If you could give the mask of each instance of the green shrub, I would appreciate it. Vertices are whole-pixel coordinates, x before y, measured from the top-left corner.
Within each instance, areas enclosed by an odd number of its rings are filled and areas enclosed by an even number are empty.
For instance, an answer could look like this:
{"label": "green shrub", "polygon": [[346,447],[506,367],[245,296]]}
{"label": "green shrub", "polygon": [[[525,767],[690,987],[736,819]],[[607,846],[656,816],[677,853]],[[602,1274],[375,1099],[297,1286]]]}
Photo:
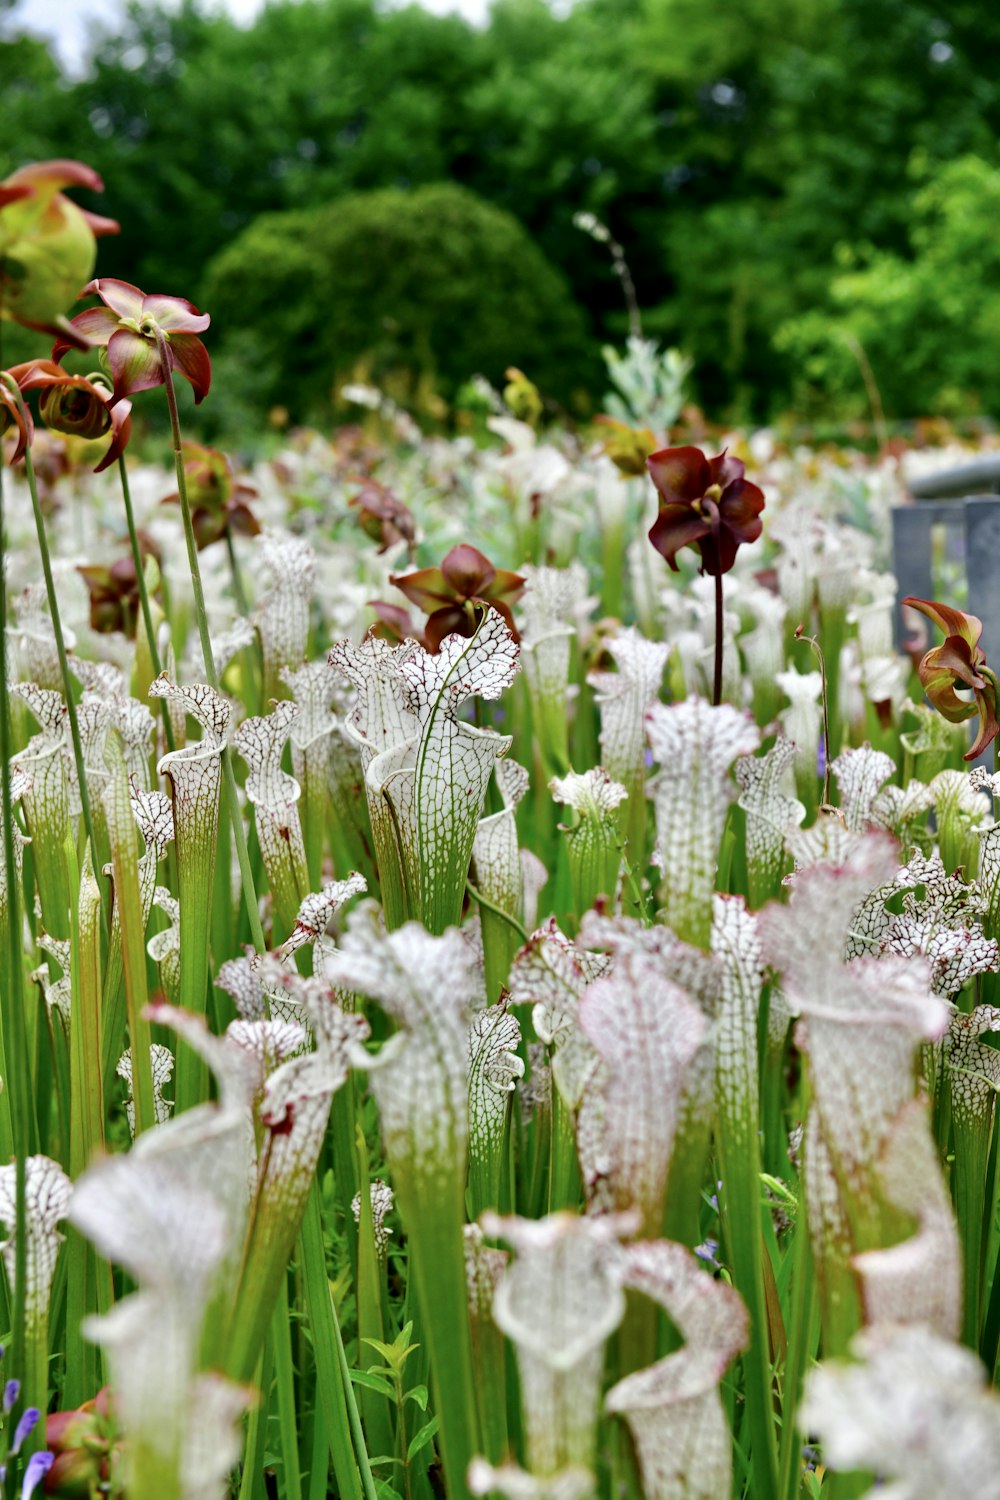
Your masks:
{"label": "green shrub", "polygon": [[932,173],[925,162],[915,161],[909,257],[855,246],[840,249],[841,270],[831,284],[828,304],[783,325],[775,342],[796,361],[799,377],[797,404],[802,415],[811,415],[819,405],[840,415],[868,415],[862,364],[866,360],[888,416],[997,414],[1000,401],[1000,169],[976,156],[958,158]]}
{"label": "green shrub", "polygon": [[[348,196],[316,210],[265,215],[254,222],[209,264],[204,294],[223,353],[238,347],[245,391],[261,404],[279,403],[291,409],[294,420],[327,408],[337,386],[350,378],[369,378],[415,406],[430,387],[448,397],[475,372],[499,384],[508,365],[519,365],[544,390],[563,400],[572,399],[571,381],[589,355],[584,320],[563,279],[514,217],[454,185],[440,184],[409,191],[390,189]],[[595,356],[595,389],[601,376]]]}

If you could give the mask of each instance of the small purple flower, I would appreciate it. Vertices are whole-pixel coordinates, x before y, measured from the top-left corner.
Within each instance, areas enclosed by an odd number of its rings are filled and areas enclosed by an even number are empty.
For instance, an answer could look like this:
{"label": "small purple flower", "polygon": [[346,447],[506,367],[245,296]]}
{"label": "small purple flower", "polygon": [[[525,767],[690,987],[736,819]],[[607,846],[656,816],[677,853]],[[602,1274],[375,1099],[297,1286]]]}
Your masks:
{"label": "small purple flower", "polygon": [[48,1473],[54,1462],[54,1455],[46,1450],[34,1454],[29,1460],[25,1471],[20,1500],[30,1500],[36,1489]]}
{"label": "small purple flower", "polygon": [[18,1399],[20,1392],[20,1381],[12,1378],[6,1382],[3,1390],[2,1405],[2,1411],[5,1416],[11,1412]]}
{"label": "small purple flower", "polygon": [[11,1455],[16,1455],[38,1422],[40,1414],[39,1409],[35,1407],[29,1407],[22,1413],[15,1430],[13,1443],[10,1450]]}

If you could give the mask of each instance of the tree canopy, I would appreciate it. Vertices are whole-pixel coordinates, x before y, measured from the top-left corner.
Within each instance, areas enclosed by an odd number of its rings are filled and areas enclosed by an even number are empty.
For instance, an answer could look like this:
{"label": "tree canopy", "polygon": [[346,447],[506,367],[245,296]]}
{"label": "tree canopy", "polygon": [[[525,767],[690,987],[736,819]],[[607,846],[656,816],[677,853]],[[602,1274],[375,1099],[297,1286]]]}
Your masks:
{"label": "tree canopy", "polygon": [[[76,155],[99,169],[108,189],[100,208],[121,217],[122,237],[102,249],[101,269],[151,289],[203,296],[210,262],[262,215],[323,209],[352,193],[453,182],[515,216],[572,288],[593,347],[624,332],[626,310],[605,249],[573,228],[573,214],[586,209],[606,221],[628,256],[649,332],[681,346],[694,360],[698,396],[715,414],[766,417],[786,408],[804,381],[802,318],[845,318],[845,267],[925,260],[936,222],[925,197],[958,159],[995,171],[1000,127],[1000,8],[973,0],[741,0],[582,0],[557,16],[543,0],[497,0],[484,30],[410,6],[386,10],[371,0],[272,0],[248,28],[186,0],[178,10],[132,4],[118,33],[96,35],[86,76],[65,80],[42,43],[22,38],[0,48],[0,168],[47,156]],[[868,356],[890,415],[907,416],[918,393],[887,368],[906,351],[880,340]],[[863,381],[816,366],[814,320],[810,360],[817,392],[855,413],[867,410]],[[992,198],[967,194],[967,211],[982,217],[982,232],[964,236],[966,251],[985,240]],[[972,288],[996,272],[975,259],[956,272]],[[967,378],[958,367],[940,380],[960,402]],[[975,345],[978,330],[963,325],[954,335]],[[992,396],[980,387],[969,399],[987,407]],[[581,374],[593,379],[593,358],[582,356]],[[934,276],[919,283],[933,297]]]}

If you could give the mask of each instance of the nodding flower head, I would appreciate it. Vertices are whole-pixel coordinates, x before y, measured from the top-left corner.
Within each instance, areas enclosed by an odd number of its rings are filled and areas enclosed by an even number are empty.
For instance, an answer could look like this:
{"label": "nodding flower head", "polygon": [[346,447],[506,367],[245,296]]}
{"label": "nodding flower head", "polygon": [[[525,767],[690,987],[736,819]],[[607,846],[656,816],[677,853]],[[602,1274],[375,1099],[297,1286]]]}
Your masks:
{"label": "nodding flower head", "polygon": [[[198,551],[234,532],[249,536],[259,535],[261,527],[249,504],[258,495],[256,488],[239,480],[234,474],[229,458],[220,450],[192,441],[181,444],[194,532]],[[165,496],[163,504],[179,501],[178,493]]]}
{"label": "nodding flower head", "polygon": [[103,192],[102,180],[93,169],[78,161],[58,159],[27,164],[0,181],[0,315],[24,326],[65,337],[68,347],[87,348],[87,341],[77,336],[63,316],[81,282],[92,274],[96,252],[95,237],[118,232],[118,223],[83,209],[61,191],[67,187],[82,187],[92,192]]}
{"label": "nodding flower head", "polygon": [[[936,602],[907,597],[901,602],[921,613],[944,631],[946,639],[941,645],[932,648],[923,655],[917,669],[922,686],[933,707],[952,723],[963,722],[978,713],[980,731],[964,759],[971,760],[979,756],[1000,733],[1000,723],[997,718],[1000,684],[987,664],[985,654],[979,644],[983,624],[977,617]],[[971,689],[973,697],[971,701],[958,696],[956,688]]]}
{"label": "nodding flower head", "polygon": [[510,609],[525,587],[526,580],[519,574],[495,567],[478,549],[464,542],[452,548],[439,567],[423,569],[406,575],[391,574],[390,580],[410,601],[428,615],[424,635],[429,650],[436,654],[446,636],[454,634],[470,637],[475,634],[480,618],[480,605],[489,604],[499,612],[516,640],[518,639]]}
{"label": "nodding flower head", "polygon": [[745,465],[725,451],[709,460],[700,449],[690,446],[662,449],[650,455],[646,464],[659,496],[659,512],[648,537],[673,570],[677,571],[676,554],[683,546],[694,545],[701,556],[701,572],[716,576],[732,570],[739,545],[756,541],[763,531],[760,515],[766,501],[762,490],[745,479]]}
{"label": "nodding flower head", "polygon": [[[211,380],[210,356],[198,335],[207,329],[211,320],[184,298],[157,294],[149,296],[128,282],[99,277],[89,282],[80,293],[81,297],[96,295],[104,305],[88,308],[69,321],[71,330],[89,345],[104,348],[113,383],[112,406],[126,396],[166,383],[160,355],[159,335],[163,337],[169,368],[180,372],[193,386],[196,405],[207,395]],[[58,361],[74,344],[67,335],[56,340],[51,356]]]}
{"label": "nodding flower head", "polygon": [[39,392],[39,413],[47,428],[57,433],[90,441],[110,437],[109,443],[94,471],[100,472],[113,464],[124,451],[131,437],[131,402],[123,401],[112,407],[112,393],[101,375],[89,378],[70,374],[52,360],[37,360],[11,368],[9,372],[17,381],[22,393]]}

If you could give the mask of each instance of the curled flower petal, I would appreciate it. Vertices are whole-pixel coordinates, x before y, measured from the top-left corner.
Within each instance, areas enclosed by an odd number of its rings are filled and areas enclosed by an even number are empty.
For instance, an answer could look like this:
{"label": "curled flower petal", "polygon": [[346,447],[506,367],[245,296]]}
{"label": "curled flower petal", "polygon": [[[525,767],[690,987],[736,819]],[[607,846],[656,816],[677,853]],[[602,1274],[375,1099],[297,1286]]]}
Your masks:
{"label": "curled flower petal", "polygon": [[861,1280],[866,1323],[924,1324],[945,1338],[958,1339],[961,1326],[961,1250],[954,1216],[932,1136],[927,1102],[915,1099],[905,1105],[893,1125],[881,1152],[882,1191],[894,1207],[919,1219],[917,1234],[889,1247],[870,1250],[854,1257],[853,1265]]}
{"label": "curled flower petal", "polygon": [[683,1347],[648,1368],[624,1377],[606,1394],[605,1410],[624,1415],[635,1439],[646,1500],[715,1500],[731,1491],[732,1441],[718,1385],[724,1372],[748,1342],[748,1317],[736,1290],[705,1273],[690,1250],[669,1242],[644,1242],[626,1247],[624,1286],[645,1294],[663,1307],[684,1338]]}

